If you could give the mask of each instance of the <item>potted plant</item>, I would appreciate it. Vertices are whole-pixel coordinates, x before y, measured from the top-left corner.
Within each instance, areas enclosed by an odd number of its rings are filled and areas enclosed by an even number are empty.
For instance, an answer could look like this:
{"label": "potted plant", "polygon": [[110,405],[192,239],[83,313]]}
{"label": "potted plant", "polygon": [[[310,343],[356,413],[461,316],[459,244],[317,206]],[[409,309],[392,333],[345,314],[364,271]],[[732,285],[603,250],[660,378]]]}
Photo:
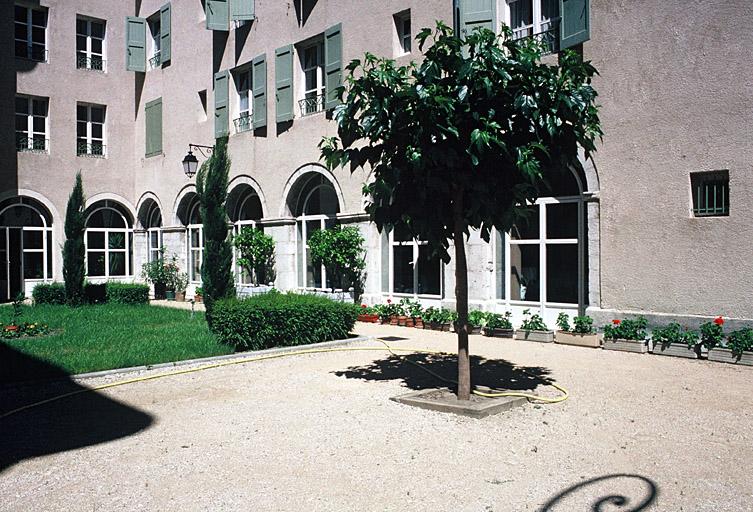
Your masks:
{"label": "potted plant", "polygon": [[164,300],[169,279],[166,269],[165,260],[165,247],[159,249],[159,256],[154,260],[146,262],[142,266],[141,276],[146,282],[153,285],[155,300]]}
{"label": "potted plant", "polygon": [[468,315],[468,322],[470,329],[469,334],[481,334],[481,330],[484,324],[486,313],[478,310],[471,310]]}
{"label": "potted plant", "polygon": [[659,327],[654,329],[651,336],[652,344],[652,354],[664,355],[697,359],[699,356],[700,349],[698,333],[683,327],[678,322],[673,322],[664,327]]}
{"label": "potted plant", "polygon": [[203,301],[203,287],[200,286],[196,288],[194,297],[194,301],[198,303],[204,302]]}
{"label": "potted plant", "polygon": [[530,308],[523,311],[524,318],[520,328],[515,331],[514,339],[550,343],[554,341],[554,331],[548,329],[540,314],[531,314]]}
{"label": "potted plant", "polygon": [[188,284],[188,278],[187,273],[183,272],[177,272],[174,277],[173,285],[175,292],[175,300],[179,302],[184,302],[186,297],[185,296],[186,289]]}
{"label": "potted plant", "polygon": [[723,342],[709,350],[708,359],[711,361],[724,362],[744,365],[753,366],[753,330],[749,326],[729,333]]}
{"label": "potted plant", "polygon": [[512,315],[508,310],[504,315],[491,312],[487,312],[484,317],[482,333],[486,336],[491,337],[499,337],[512,338],[513,334],[513,327],[510,319]]}
{"label": "potted plant", "polygon": [[419,301],[408,299],[404,299],[400,302],[408,316],[408,326],[411,326],[419,328],[423,328],[423,322],[422,317],[423,309]]}
{"label": "potted plant", "polygon": [[[398,324],[397,325],[405,327],[413,327],[413,322],[408,315],[406,309],[406,301],[409,299],[402,299],[396,306],[396,312],[398,320]],[[408,324],[410,320],[410,326]]]}
{"label": "potted plant", "polygon": [[358,321],[369,323],[376,323],[379,319],[379,315],[377,315],[374,308],[370,307],[362,303],[360,312],[357,318],[357,322]]}
{"label": "potted plant", "polygon": [[438,309],[432,306],[425,309],[422,314],[423,328],[426,329],[432,329],[432,325],[437,323],[438,315]]}
{"label": "potted plant", "polygon": [[613,320],[611,325],[604,326],[604,341],[603,348],[607,350],[612,350],[641,353],[646,353],[648,349],[648,344],[645,330],[647,326],[647,319],[640,315],[637,319]]}
{"label": "potted plant", "polygon": [[574,316],[571,328],[569,316],[562,311],[558,316],[556,323],[559,329],[556,333],[555,343],[586,347],[599,348],[601,345],[598,335],[593,327],[593,319],[588,316]]}

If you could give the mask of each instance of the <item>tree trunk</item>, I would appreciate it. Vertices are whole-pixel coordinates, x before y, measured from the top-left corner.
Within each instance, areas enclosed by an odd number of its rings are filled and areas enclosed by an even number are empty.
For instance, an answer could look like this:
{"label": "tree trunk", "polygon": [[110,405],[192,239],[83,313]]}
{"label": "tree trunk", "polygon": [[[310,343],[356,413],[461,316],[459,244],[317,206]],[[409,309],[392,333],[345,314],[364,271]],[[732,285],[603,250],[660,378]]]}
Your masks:
{"label": "tree trunk", "polygon": [[455,270],[456,286],[455,290],[456,308],[458,318],[456,327],[458,340],[458,385],[457,396],[458,400],[470,400],[471,384],[468,330],[468,294],[467,265],[465,249],[465,241],[463,209],[463,196],[465,192],[461,189],[457,189],[454,204],[454,229],[453,238],[455,249]]}

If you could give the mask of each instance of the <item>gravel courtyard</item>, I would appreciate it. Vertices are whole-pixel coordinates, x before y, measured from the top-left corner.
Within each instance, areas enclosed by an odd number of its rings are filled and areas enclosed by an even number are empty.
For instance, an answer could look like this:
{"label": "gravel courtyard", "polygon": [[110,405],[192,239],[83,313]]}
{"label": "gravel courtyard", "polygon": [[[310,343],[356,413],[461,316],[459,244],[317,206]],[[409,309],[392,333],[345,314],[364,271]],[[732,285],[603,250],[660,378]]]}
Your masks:
{"label": "gravel courtyard", "polygon": [[[0,420],[0,510],[149,511],[586,511],[646,510],[677,511],[753,511],[753,369],[706,362],[472,336],[475,374],[479,381],[556,396],[549,379],[567,388],[571,396],[564,404],[527,405],[499,415],[479,420],[415,409],[389,401],[390,397],[437,384],[431,377],[385,352],[340,352],[299,356],[224,367],[75,396]],[[391,345],[454,351],[453,334],[358,323],[358,334],[388,338]],[[0,388],[0,404],[5,410],[55,390],[36,389],[34,396],[19,388]],[[449,358],[415,357],[436,371],[452,378],[455,369]],[[120,375],[83,383],[87,386],[134,376]],[[526,370],[527,374],[510,369],[508,362]],[[378,346],[373,340],[352,346]],[[60,390],[77,389],[70,382]]]}

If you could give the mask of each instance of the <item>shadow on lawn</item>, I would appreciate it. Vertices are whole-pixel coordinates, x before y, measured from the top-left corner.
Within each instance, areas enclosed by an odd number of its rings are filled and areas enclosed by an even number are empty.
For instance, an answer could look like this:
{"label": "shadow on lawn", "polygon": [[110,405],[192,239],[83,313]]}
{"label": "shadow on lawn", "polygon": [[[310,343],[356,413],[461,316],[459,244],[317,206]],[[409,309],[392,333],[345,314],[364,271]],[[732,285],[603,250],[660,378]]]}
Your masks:
{"label": "shadow on lawn", "polygon": [[659,494],[658,487],[654,481],[644,476],[632,474],[612,474],[586,480],[570,487],[557,494],[541,507],[537,512],[550,512],[579,510],[586,512],[604,512],[608,510],[618,510],[626,512],[639,512],[645,510],[655,502]]}
{"label": "shadow on lawn", "polygon": [[[404,356],[391,355],[367,365],[351,367],[345,370],[332,372],[336,375],[348,378],[376,381],[401,380],[409,389],[416,390],[448,386],[456,392],[456,386],[447,382],[442,382],[436,377],[408,362],[405,359],[413,362],[453,382],[457,377],[457,356],[432,354],[408,354]],[[513,391],[531,391],[542,385],[549,385],[553,380],[549,377],[550,371],[542,367],[517,367],[504,359],[487,359],[471,354],[471,373],[473,385]]]}
{"label": "shadow on lawn", "polygon": [[[146,413],[111,399],[96,391],[90,391],[25,410],[0,419],[0,472],[25,459],[71,450],[108,442],[134,434],[152,425],[153,418]],[[80,391],[87,388],[74,382],[59,368],[15,350],[0,341],[0,382],[7,373],[16,374],[19,367],[29,371],[28,375],[46,375],[56,380],[30,383],[0,384],[0,416],[19,407],[68,393]]]}

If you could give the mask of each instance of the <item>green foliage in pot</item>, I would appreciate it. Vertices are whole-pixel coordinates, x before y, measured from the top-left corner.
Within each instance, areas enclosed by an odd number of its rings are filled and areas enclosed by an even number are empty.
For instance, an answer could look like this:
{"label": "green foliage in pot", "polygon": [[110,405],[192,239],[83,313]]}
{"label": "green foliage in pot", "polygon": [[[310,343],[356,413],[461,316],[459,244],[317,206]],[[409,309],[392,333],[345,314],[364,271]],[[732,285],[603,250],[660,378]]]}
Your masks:
{"label": "green foliage in pot", "polygon": [[364,280],[364,271],[366,266],[364,245],[365,241],[358,228],[352,226],[346,227],[336,226],[330,229],[314,231],[308,239],[308,245],[313,264],[318,265],[324,265],[329,275],[333,275],[335,282],[339,283],[341,289],[346,290],[352,287],[354,291],[354,301],[358,303],[363,292]]}
{"label": "green foliage in pot", "polygon": [[594,334],[593,320],[590,316],[584,315],[580,315],[573,317],[573,324],[571,327],[569,315],[563,312],[561,312],[558,316],[556,323],[559,328],[563,331],[583,335]]}
{"label": "green foliage in pot", "polygon": [[490,329],[511,329],[513,328],[511,320],[512,313],[508,311],[504,313],[504,315],[496,313],[490,312],[485,313],[483,323],[483,327]]}
{"label": "green foliage in pot", "polygon": [[174,254],[169,257],[165,258],[165,249],[161,247],[159,257],[142,265],[142,269],[141,276],[147,283],[151,283],[155,285],[164,285],[165,287],[175,289],[177,275],[180,273],[177,256]]}
{"label": "green foliage in pot", "polygon": [[238,234],[233,237],[233,244],[239,252],[240,256],[237,261],[246,273],[252,278],[252,282],[256,285],[264,285],[275,281],[276,276],[274,267],[275,261],[275,243],[273,237],[265,233],[260,229],[249,226],[244,226]]}
{"label": "green foliage in pot", "polygon": [[627,340],[642,341],[646,339],[647,335],[645,331],[648,325],[646,318],[641,316],[635,319],[626,319],[622,320],[616,319],[612,321],[612,324],[604,326],[604,339],[611,340],[622,339]]}
{"label": "green foliage in pot", "polygon": [[202,296],[202,298],[204,294],[204,290],[203,287],[200,286],[195,289],[195,295]]}
{"label": "green foliage in pot", "polygon": [[753,351],[753,329],[746,327],[739,330],[729,333],[723,347],[731,350],[733,355],[739,358],[742,356],[743,352],[749,352]]}
{"label": "green foliage in pot", "polygon": [[423,309],[419,301],[406,298],[400,299],[400,305],[407,316],[409,316],[415,319],[416,318],[422,317]]}
{"label": "green foliage in pot", "polygon": [[468,316],[468,321],[471,326],[475,328],[482,327],[485,323],[486,313],[482,311],[476,310],[470,310]]}
{"label": "green foliage in pot", "polygon": [[720,316],[711,321],[703,323],[700,327],[701,339],[701,345],[709,350],[722,344],[724,340],[724,329],[723,331],[724,319]]}
{"label": "green foliage in pot", "polygon": [[188,283],[188,276],[186,272],[178,272],[174,275],[172,284],[174,291],[178,293],[185,293]]}
{"label": "green foliage in pot", "polygon": [[524,317],[520,329],[526,331],[547,331],[549,330],[542,317],[538,314],[531,314],[530,309],[525,309],[523,312]]}
{"label": "green foliage in pot", "polygon": [[683,344],[692,349],[698,345],[699,341],[699,336],[697,332],[684,327],[677,322],[673,322],[663,327],[658,327],[653,330],[651,338],[655,345],[660,345],[666,347],[673,343]]}

